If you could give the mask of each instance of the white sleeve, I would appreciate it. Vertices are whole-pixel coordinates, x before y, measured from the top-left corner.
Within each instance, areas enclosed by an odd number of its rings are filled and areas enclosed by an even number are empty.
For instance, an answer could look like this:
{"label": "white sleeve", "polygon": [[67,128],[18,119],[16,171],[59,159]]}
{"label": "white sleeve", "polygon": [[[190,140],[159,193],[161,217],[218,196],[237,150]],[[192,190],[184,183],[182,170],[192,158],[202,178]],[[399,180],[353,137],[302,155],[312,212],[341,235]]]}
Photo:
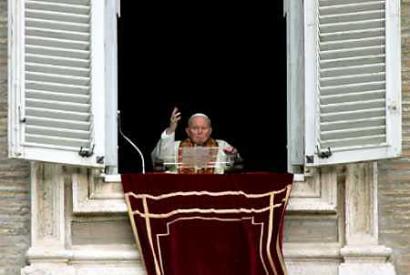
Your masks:
{"label": "white sleeve", "polygon": [[157,159],[165,160],[167,158],[174,158],[175,154],[175,133],[168,134],[167,135],[166,130],[161,134],[161,137],[153,151],[152,150],[151,157],[153,162]]}

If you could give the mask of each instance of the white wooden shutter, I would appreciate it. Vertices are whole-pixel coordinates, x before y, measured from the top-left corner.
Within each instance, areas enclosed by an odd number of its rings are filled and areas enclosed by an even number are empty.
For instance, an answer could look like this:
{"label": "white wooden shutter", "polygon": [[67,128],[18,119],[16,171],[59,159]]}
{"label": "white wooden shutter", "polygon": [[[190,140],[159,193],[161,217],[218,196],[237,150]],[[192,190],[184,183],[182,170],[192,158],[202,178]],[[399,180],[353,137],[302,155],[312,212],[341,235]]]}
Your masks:
{"label": "white wooden shutter", "polygon": [[400,64],[400,0],[305,0],[305,136],[306,140],[305,156],[307,165],[331,164],[388,158],[399,156],[401,149],[401,128],[400,105],[401,89]]}
{"label": "white wooden shutter", "polygon": [[[9,100],[9,155],[12,157],[77,165],[104,166],[104,108],[105,104],[104,59],[104,1],[98,0],[16,0],[9,2],[10,41]],[[90,154],[80,155],[81,150]]]}

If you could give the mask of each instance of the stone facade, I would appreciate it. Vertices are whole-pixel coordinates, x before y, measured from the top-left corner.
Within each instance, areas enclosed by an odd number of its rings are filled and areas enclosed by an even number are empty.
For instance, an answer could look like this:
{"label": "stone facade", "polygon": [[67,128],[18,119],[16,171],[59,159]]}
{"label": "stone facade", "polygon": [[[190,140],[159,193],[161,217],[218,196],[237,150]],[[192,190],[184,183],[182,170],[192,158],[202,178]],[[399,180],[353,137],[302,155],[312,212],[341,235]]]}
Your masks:
{"label": "stone facade", "polygon": [[402,143],[403,149],[402,158],[395,160],[379,162],[379,232],[381,242],[387,246],[393,249],[392,258],[398,275],[409,274],[410,266],[410,166],[410,0],[401,0],[402,53],[402,123],[403,138]]}
{"label": "stone facade", "polygon": [[12,275],[20,273],[20,269],[27,264],[25,255],[30,243],[30,171],[28,162],[12,160],[8,159],[7,154],[7,59],[7,0],[0,0],[0,274]]}
{"label": "stone facade", "polygon": [[[7,160],[7,0],[0,0],[0,274],[15,275],[24,267],[22,274],[144,274],[139,255],[136,250],[125,210],[119,182],[105,183],[86,169],[68,168],[57,165],[45,165],[37,163],[31,166],[27,161]],[[386,262],[390,255],[397,274],[404,275],[410,270],[410,173],[410,85],[410,0],[402,0],[403,140],[403,158],[366,164],[356,164],[315,171],[303,182],[295,183],[286,223],[285,252],[290,274],[363,274],[363,268],[367,269],[365,274],[394,274],[393,266]],[[96,234],[97,230],[105,234]],[[30,207],[34,210],[31,216]]]}

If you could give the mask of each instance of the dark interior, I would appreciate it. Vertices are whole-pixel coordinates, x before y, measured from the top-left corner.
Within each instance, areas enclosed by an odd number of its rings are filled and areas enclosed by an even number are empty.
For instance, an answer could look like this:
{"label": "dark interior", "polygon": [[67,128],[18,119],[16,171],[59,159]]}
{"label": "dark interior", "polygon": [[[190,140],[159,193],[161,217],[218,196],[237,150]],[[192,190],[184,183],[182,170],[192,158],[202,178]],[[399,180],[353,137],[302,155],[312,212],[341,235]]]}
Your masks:
{"label": "dark interior", "polygon": [[[175,105],[182,111],[182,119],[176,134],[177,139],[186,138],[184,129],[188,118],[192,113],[205,112],[213,121],[213,137],[226,140],[238,149],[245,161],[245,171],[264,171],[285,172],[287,165],[286,140],[286,27],[283,12],[282,1],[254,2],[212,2],[184,1],[180,2],[130,1],[121,1],[121,17],[118,22],[119,80],[119,108],[121,112],[123,132],[135,142],[144,153],[147,170],[151,170],[150,154],[162,132],[168,125],[170,114]],[[140,161],[137,152],[119,136],[119,169],[120,173],[141,171]]]}

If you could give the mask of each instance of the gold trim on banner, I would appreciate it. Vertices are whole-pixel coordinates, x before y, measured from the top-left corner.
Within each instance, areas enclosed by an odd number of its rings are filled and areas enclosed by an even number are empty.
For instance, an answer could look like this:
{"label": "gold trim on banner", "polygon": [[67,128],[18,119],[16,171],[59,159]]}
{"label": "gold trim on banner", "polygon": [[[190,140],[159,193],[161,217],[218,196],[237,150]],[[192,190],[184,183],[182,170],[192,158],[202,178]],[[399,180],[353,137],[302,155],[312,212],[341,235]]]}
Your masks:
{"label": "gold trim on banner", "polygon": [[[149,241],[154,259],[156,273],[157,275],[161,275],[161,271],[160,271],[157,258],[155,253],[153,244],[151,227],[149,219],[149,215],[145,215],[145,220],[147,231],[147,233]],[[147,199],[144,197],[141,199],[143,200],[143,204],[144,212],[149,214],[149,211],[147,203]]]}
{"label": "gold trim on banner", "polygon": [[271,195],[272,193],[274,194],[278,194],[283,192],[287,190],[287,187],[277,191],[273,191],[265,193],[259,194],[249,194],[245,192],[241,191],[223,191],[219,192],[199,191],[176,192],[153,196],[155,195],[145,194],[136,194],[132,192],[131,192],[126,193],[129,194],[135,198],[139,199],[144,197],[155,200],[159,200],[177,196],[216,196],[214,197],[221,196],[238,195],[242,195],[248,198],[258,198],[267,197]]}
{"label": "gold trim on banner", "polygon": [[[281,265],[284,272],[284,275],[286,275],[288,274],[286,265],[284,260],[283,255],[281,252],[280,245],[280,235],[278,235],[277,240],[276,247],[276,251]],[[284,211],[282,214],[282,223],[284,223],[284,218],[285,210],[287,206],[287,202],[288,203],[291,190],[291,185],[288,185],[286,195],[284,199],[285,204],[284,207]],[[280,232],[279,230],[278,234]],[[279,229],[280,231],[280,228]]]}
{"label": "gold trim on banner", "polygon": [[274,204],[273,206],[274,200],[274,194],[271,194],[270,198],[269,209],[269,218],[268,233],[267,246],[266,246],[268,258],[270,263],[275,275],[277,275],[277,271],[274,264],[271,253],[270,247],[272,239],[273,224],[274,214]]}
{"label": "gold trim on banner", "polygon": [[[182,209],[178,209],[165,213],[161,214],[153,213],[143,213],[137,210],[133,211],[133,215],[138,215],[143,218],[146,218],[148,215],[148,218],[168,218],[175,215],[180,214],[191,214],[195,213],[208,214],[227,214],[248,213],[246,214],[255,213],[262,213],[270,210],[271,206],[259,209],[250,208],[252,209],[241,208],[237,209],[216,209],[212,208],[206,209],[196,208]],[[278,208],[283,204],[281,203],[273,205],[273,208]]]}
{"label": "gold trim on banner", "polygon": [[142,247],[140,243],[138,235],[138,231],[135,223],[134,216],[131,211],[132,209],[129,197],[130,196],[126,194],[125,196],[125,200],[127,205],[128,210],[128,214],[131,224],[137,247],[138,247],[140,254],[140,258],[141,258],[144,265],[145,267],[145,260],[143,256],[142,249]]}

